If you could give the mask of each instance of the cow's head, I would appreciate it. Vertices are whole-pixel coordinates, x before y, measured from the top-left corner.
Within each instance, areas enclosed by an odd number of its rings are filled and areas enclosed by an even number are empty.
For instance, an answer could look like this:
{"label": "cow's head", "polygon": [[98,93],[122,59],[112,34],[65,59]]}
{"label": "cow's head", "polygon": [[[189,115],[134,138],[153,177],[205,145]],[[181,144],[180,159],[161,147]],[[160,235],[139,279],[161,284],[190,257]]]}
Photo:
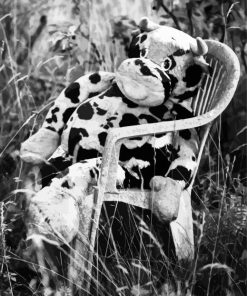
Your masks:
{"label": "cow's head", "polygon": [[208,65],[203,56],[207,53],[208,49],[205,41],[199,37],[195,39],[189,35],[172,27],[162,26],[153,23],[144,17],[139,24],[139,30],[135,32],[129,50],[129,59],[125,60],[120,66],[117,80],[120,87],[128,97],[142,105],[148,105],[156,106],[163,103],[170,97],[183,101],[194,96],[202,79],[202,73],[208,71]]}

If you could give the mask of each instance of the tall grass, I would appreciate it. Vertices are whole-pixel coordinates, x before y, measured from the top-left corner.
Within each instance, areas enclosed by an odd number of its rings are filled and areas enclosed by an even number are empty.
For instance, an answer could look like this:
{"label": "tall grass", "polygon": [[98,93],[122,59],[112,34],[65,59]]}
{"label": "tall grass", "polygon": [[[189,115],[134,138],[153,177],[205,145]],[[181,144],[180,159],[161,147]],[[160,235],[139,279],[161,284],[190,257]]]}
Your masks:
{"label": "tall grass", "polygon": [[[70,81],[88,71],[99,69],[112,71],[125,53],[123,43],[128,41],[130,31],[135,27],[135,22],[125,17],[119,18],[112,25],[109,20],[101,30],[97,22],[98,38],[95,37],[95,19],[100,18],[101,14],[109,16],[109,7],[105,7],[103,2],[95,11],[89,2],[75,1],[71,2],[78,18],[83,26],[74,31],[68,26],[62,29],[58,25],[52,35],[51,47],[46,56],[38,62],[32,57],[37,56],[37,46],[42,39],[42,34],[47,34],[46,19],[41,17],[36,23],[36,31],[29,32],[24,15],[32,17],[37,9],[46,4],[32,3],[24,4],[17,1],[4,0],[0,5],[0,62],[0,189],[0,295],[75,295],[75,291],[85,293],[82,281],[79,274],[71,275],[68,271],[69,260],[76,268],[82,265],[85,259],[79,253],[77,247],[66,246],[58,250],[51,246],[36,245],[34,249],[25,242],[25,228],[23,222],[25,210],[25,200],[20,190],[23,178],[29,173],[29,168],[24,168],[18,157],[20,143],[39,128],[44,117],[45,112],[61,89]],[[173,256],[165,248],[162,225],[152,226],[153,217],[144,215],[136,216],[129,207],[129,223],[132,227],[133,233],[128,233],[123,221],[114,220],[106,214],[104,222],[99,231],[99,243],[94,251],[94,255],[90,295],[201,295],[245,295],[246,287],[246,218],[247,214],[246,201],[246,188],[239,172],[236,157],[222,151],[222,130],[219,128],[212,132],[193,193],[193,202],[195,225],[196,256],[192,263],[177,263]],[[121,251],[121,244],[110,230],[113,223],[122,229],[128,256]],[[137,12],[141,5],[140,1],[135,1],[132,10]],[[115,37],[114,42],[110,37],[111,33]],[[142,11],[149,11],[145,6]]]}

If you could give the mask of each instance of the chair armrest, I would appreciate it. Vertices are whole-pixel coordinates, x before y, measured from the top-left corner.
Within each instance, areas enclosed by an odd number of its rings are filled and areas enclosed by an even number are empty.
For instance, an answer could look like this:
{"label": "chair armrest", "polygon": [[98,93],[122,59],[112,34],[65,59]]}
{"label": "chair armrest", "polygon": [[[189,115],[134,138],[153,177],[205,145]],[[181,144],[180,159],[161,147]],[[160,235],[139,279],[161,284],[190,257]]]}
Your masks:
{"label": "chair armrest", "polygon": [[158,134],[167,132],[176,131],[193,128],[205,125],[213,121],[222,111],[216,108],[202,115],[193,118],[171,121],[160,122],[156,123],[148,124],[137,125],[111,129],[108,133],[104,149],[102,160],[101,176],[100,177],[99,182],[102,188],[104,187],[107,190],[113,190],[116,184],[117,166],[119,158],[119,153],[121,141],[126,138],[149,135]]}
{"label": "chair armrest", "polygon": [[120,140],[122,140],[125,138],[137,137],[141,136],[157,134],[182,130],[186,129],[190,129],[208,124],[221,114],[222,110],[221,108],[216,108],[202,115],[187,119],[176,120],[145,124],[115,128],[109,130],[108,135],[106,141],[105,148],[109,148],[114,145]]}

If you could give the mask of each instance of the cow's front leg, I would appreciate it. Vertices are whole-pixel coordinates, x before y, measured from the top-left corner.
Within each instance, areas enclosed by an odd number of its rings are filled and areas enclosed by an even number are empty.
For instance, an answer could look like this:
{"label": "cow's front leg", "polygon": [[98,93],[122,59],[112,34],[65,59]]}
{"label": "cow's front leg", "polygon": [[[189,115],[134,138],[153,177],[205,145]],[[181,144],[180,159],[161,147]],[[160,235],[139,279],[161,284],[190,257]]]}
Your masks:
{"label": "cow's front leg", "polygon": [[169,155],[168,150],[170,153],[170,158],[169,156],[170,166],[165,176],[154,176],[150,182],[150,186],[153,190],[151,202],[151,208],[153,209],[153,213],[162,221],[170,221],[177,218],[182,191],[187,189],[190,185],[197,163],[196,159],[198,151],[198,137],[196,131],[194,130],[187,130],[181,131],[174,136],[173,145],[166,146],[167,155]]}
{"label": "cow's front leg", "polygon": [[24,142],[21,147],[20,156],[25,162],[29,162],[37,164],[42,162],[52,155],[52,154],[58,146],[62,132],[69,118],[80,103],[91,97],[108,89],[112,84],[115,74],[108,72],[97,72],[90,74],[84,75],[64,89],[55,101],[51,108],[50,108],[43,124],[37,133],[33,135]]}
{"label": "cow's front leg", "polygon": [[151,179],[150,184],[151,190],[152,190],[150,202],[150,209],[156,216],[160,221],[171,221],[177,218],[182,190],[182,187],[180,183],[168,177],[155,176]]}

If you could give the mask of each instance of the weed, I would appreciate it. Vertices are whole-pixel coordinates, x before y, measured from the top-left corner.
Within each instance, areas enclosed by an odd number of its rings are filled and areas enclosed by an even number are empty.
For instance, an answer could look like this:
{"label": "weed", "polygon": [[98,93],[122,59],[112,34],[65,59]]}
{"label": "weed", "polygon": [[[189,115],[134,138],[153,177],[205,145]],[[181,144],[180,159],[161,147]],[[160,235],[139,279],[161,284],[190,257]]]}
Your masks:
{"label": "weed", "polygon": [[[93,253],[94,257],[90,291],[91,295],[155,295],[159,296],[172,295],[226,295],[237,296],[246,294],[246,276],[247,244],[246,221],[247,214],[246,187],[246,103],[246,89],[247,55],[246,6],[245,1],[152,1],[155,18],[161,23],[174,25],[194,35],[224,41],[234,49],[241,63],[241,77],[238,89],[232,103],[212,132],[206,148],[193,192],[194,223],[196,248],[196,256],[192,263],[185,262],[178,264],[174,258],[172,242],[166,249],[169,233],[149,213],[134,214],[130,207],[127,211],[129,216],[126,221],[120,221],[105,212],[98,234],[98,243]],[[70,274],[68,267],[69,260],[77,267],[84,263],[85,258],[75,257],[79,249],[68,246],[59,249],[47,244],[43,253],[39,251],[37,261],[33,260],[38,253],[25,242],[25,230],[23,219],[25,205],[21,191],[23,178],[28,175],[30,168],[23,167],[18,155],[20,143],[39,128],[44,118],[44,114],[62,88],[86,72],[100,69],[113,71],[125,54],[131,30],[135,28],[137,19],[133,20],[123,15],[126,11],[139,18],[149,13],[150,2],[132,1],[116,1],[116,7],[122,9],[116,17],[114,8],[103,1],[94,2],[73,0],[64,4],[64,8],[52,4],[53,1],[17,1],[3,0],[0,4],[0,200],[0,295],[72,295],[71,286],[76,291],[84,292],[79,274]],[[102,15],[106,21],[102,23]],[[118,210],[113,207],[113,212]]]}

